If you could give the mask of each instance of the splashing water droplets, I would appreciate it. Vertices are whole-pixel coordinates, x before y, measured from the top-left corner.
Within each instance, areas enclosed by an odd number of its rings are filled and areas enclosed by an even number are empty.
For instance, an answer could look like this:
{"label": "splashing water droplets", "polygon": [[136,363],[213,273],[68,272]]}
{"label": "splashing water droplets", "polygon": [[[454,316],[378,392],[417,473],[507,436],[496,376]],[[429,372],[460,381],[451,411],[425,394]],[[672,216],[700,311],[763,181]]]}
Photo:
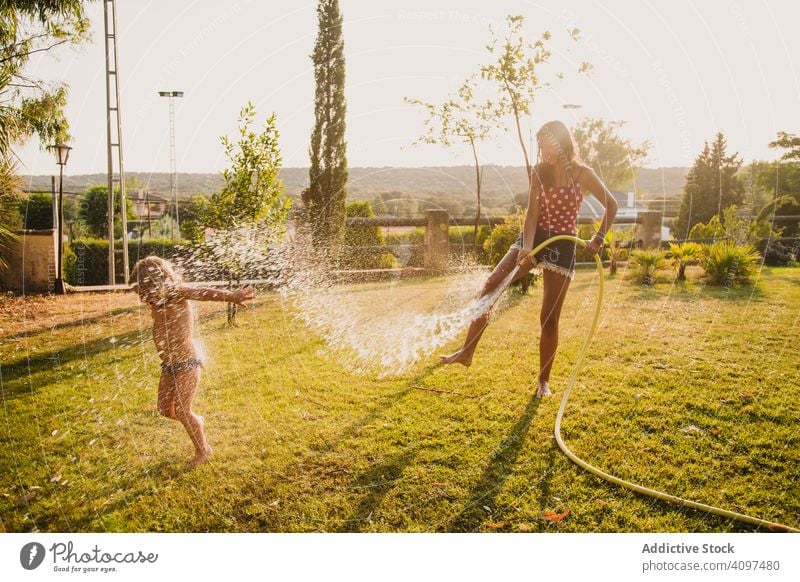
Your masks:
{"label": "splashing water droplets", "polygon": [[208,243],[189,252],[180,263],[181,269],[196,281],[232,279],[243,283],[248,280],[264,281],[281,296],[297,322],[313,330],[323,338],[331,351],[351,370],[362,373],[377,372],[380,377],[402,374],[417,362],[454,339],[474,318],[495,306],[496,300],[514,276],[510,274],[494,294],[477,299],[486,276],[485,271],[466,261],[452,269],[448,275],[424,280],[394,280],[378,283],[338,284],[336,272],[327,267],[335,263],[325,252],[314,248],[307,233],[298,228],[284,235],[261,227],[240,227],[229,231],[216,234]]}

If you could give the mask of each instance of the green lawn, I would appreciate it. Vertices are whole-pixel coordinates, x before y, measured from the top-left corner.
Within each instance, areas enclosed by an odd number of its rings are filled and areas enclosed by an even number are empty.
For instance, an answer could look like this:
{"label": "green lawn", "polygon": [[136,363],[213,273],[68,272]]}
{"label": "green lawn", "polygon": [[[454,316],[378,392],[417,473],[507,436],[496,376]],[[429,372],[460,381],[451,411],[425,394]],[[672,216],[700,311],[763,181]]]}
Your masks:
{"label": "green lawn", "polygon": [[[351,372],[317,335],[296,322],[276,294],[262,292],[253,308],[240,314],[238,328],[226,328],[221,305],[200,305],[199,332],[209,357],[195,409],[204,416],[215,458],[195,471],[186,470],[192,450],[182,426],[155,415],[155,397],[159,368],[149,329],[149,316],[131,293],[0,300],[2,410],[0,424],[0,531],[278,531],[731,532],[754,528],[639,496],[598,479],[571,463],[558,449],[552,434],[556,410],[593,314],[597,274],[579,270],[562,313],[560,346],[550,382],[555,396],[542,402],[532,397],[538,364],[538,324],[541,287],[511,297],[485,334],[471,369],[437,366],[432,356],[401,376],[384,378]],[[800,268],[767,268],[756,286],[730,289],[705,286],[690,269],[690,282],[676,286],[665,280],[648,290],[608,277],[601,326],[571,396],[563,423],[565,441],[576,454],[611,474],[672,494],[800,528],[800,376]],[[351,287],[385,310],[400,296],[431,304],[442,279],[395,283]],[[543,519],[543,511],[570,512],[557,524]]]}

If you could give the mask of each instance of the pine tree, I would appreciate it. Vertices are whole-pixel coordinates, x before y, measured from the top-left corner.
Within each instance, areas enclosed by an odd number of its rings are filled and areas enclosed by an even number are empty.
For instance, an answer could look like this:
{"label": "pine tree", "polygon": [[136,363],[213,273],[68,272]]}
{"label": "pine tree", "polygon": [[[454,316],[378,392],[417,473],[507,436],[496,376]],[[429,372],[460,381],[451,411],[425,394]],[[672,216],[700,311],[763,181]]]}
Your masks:
{"label": "pine tree", "polygon": [[712,143],[705,142],[703,150],[696,159],[692,168],[687,176],[680,211],[673,224],[674,238],[679,239],[686,238],[692,227],[699,223],[706,223],[715,215],[722,217],[722,211],[732,205],[741,205],[744,198],[744,186],[737,174],[743,162],[737,153],[728,155],[726,151],[727,144],[723,135],[720,131]]}
{"label": "pine tree", "polygon": [[316,246],[329,249],[335,254],[342,240],[345,222],[346,183],[348,176],[346,156],[345,127],[346,106],[344,93],[345,69],[342,33],[342,19],[339,9],[338,0],[320,0],[317,7],[319,29],[316,43],[311,57],[314,64],[316,89],[315,98],[315,123],[311,137],[310,154],[309,187],[304,197],[308,205],[308,216]]}

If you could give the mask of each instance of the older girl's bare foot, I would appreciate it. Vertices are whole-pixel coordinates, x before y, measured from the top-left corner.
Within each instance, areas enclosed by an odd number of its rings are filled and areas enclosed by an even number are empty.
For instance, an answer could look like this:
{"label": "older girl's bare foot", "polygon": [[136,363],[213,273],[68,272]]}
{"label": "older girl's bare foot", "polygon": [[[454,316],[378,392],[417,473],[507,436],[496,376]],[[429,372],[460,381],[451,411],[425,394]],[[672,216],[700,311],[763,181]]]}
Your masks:
{"label": "older girl's bare foot", "polygon": [[450,355],[440,355],[440,360],[442,364],[460,363],[466,367],[471,366],[472,358],[472,354],[466,354],[463,349]]}
{"label": "older girl's bare foot", "polygon": [[213,449],[207,445],[204,451],[196,453],[195,457],[193,459],[189,464],[191,468],[197,467],[199,465],[204,463],[209,460],[213,453]]}
{"label": "older girl's bare foot", "polygon": [[541,397],[551,396],[552,394],[549,388],[548,382],[541,382],[540,380],[538,387],[536,395],[537,398],[543,398]]}

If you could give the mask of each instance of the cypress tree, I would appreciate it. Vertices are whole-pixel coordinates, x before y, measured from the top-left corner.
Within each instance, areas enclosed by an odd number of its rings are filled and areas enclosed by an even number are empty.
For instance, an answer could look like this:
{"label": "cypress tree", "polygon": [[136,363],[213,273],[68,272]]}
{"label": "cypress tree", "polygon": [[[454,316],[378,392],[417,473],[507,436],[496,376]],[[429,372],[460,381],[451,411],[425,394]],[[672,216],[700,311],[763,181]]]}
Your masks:
{"label": "cypress tree", "polygon": [[317,40],[311,57],[314,65],[316,90],[315,95],[315,122],[311,137],[310,154],[309,187],[305,196],[312,235],[316,246],[322,245],[336,254],[344,233],[347,172],[345,132],[345,118],[346,108],[344,92],[345,70],[342,31],[342,19],[339,9],[338,0],[319,0],[317,11],[319,26]]}

